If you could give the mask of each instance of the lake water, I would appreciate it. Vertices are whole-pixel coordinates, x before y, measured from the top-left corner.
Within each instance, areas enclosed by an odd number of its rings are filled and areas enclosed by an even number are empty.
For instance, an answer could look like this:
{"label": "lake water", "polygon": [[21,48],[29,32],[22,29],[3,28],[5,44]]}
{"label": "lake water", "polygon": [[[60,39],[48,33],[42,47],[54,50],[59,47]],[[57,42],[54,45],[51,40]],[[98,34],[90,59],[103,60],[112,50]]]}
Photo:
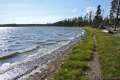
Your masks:
{"label": "lake water", "polygon": [[7,62],[11,63],[23,60],[30,55],[34,54],[41,51],[42,52],[41,54],[47,53],[45,52],[50,50],[48,49],[55,48],[57,46],[59,46],[70,41],[75,39],[77,37],[81,36],[81,35],[83,31],[83,30],[77,27],[49,27],[43,26],[45,27],[0,27],[0,56],[4,56],[15,53],[15,52],[19,52],[22,53],[16,56],[12,56],[7,59],[4,59],[0,60],[0,64]]}

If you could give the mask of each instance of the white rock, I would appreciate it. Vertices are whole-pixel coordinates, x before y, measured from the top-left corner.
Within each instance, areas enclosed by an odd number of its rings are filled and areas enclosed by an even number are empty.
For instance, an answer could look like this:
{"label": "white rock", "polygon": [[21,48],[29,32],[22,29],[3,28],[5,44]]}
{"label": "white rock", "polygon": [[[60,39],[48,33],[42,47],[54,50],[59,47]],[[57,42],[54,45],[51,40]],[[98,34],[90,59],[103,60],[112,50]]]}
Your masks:
{"label": "white rock", "polygon": [[102,32],[108,33],[108,30],[102,30]]}

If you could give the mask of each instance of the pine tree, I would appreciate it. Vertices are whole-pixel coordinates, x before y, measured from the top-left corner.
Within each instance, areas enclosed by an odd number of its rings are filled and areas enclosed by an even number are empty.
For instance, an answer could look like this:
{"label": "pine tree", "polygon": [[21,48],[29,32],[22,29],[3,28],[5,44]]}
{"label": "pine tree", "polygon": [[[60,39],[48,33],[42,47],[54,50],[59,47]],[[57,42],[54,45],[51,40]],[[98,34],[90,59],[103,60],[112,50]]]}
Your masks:
{"label": "pine tree", "polygon": [[101,5],[98,5],[97,9],[96,14],[93,21],[94,21],[94,25],[98,27],[101,25],[103,19],[101,14],[102,10],[101,9]]}
{"label": "pine tree", "polygon": [[92,11],[90,11],[89,14],[89,23],[91,26],[92,22]]}
{"label": "pine tree", "polygon": [[109,25],[109,17],[105,17],[103,22],[105,26],[106,25]]}
{"label": "pine tree", "polygon": [[120,0],[112,0],[111,4],[110,17],[110,21],[114,23],[113,24],[115,25],[115,31],[118,25],[120,25]]}

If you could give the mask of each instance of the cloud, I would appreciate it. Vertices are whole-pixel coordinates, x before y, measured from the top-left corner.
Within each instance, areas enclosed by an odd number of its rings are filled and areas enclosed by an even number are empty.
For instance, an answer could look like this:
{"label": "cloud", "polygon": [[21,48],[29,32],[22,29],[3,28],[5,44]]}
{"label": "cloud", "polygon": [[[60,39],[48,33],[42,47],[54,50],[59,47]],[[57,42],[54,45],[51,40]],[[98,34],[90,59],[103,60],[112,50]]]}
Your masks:
{"label": "cloud", "polygon": [[90,11],[94,12],[95,11],[95,7],[90,7],[92,6],[86,8],[86,13],[89,13]]}
{"label": "cloud", "polygon": [[7,23],[11,23],[24,24],[28,23],[29,25],[29,23],[32,24],[39,24],[52,23],[56,22],[60,20],[63,20],[64,18],[65,17],[55,16],[45,16],[41,17],[41,16],[36,17],[24,16],[17,16],[15,17],[9,17],[8,19],[4,18],[6,19],[2,18],[4,19],[0,20],[1,25],[3,22],[4,24]]}
{"label": "cloud", "polygon": [[72,11],[74,13],[75,13],[79,10],[77,8],[73,8]]}
{"label": "cloud", "polygon": [[56,16],[47,16],[43,17],[40,21],[42,23],[53,23],[60,20],[64,19],[64,17]]}

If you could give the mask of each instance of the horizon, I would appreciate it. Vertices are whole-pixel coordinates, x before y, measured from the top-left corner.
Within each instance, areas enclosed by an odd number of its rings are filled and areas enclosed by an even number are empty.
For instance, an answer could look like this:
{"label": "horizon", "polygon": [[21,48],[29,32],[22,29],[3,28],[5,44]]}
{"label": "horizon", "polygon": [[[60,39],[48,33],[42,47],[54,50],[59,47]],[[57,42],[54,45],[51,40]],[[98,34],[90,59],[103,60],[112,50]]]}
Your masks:
{"label": "horizon", "polygon": [[76,17],[81,16],[83,16],[90,11],[95,11],[97,6],[100,5],[102,6],[102,11],[104,8],[104,16],[108,16],[107,12],[108,13],[110,9],[110,2],[111,0],[80,0],[65,0],[67,1],[61,0],[39,0],[22,0],[18,1],[14,0],[8,1],[10,0],[0,0],[0,24],[14,24],[12,23],[19,24],[41,24],[52,23],[68,18]]}

